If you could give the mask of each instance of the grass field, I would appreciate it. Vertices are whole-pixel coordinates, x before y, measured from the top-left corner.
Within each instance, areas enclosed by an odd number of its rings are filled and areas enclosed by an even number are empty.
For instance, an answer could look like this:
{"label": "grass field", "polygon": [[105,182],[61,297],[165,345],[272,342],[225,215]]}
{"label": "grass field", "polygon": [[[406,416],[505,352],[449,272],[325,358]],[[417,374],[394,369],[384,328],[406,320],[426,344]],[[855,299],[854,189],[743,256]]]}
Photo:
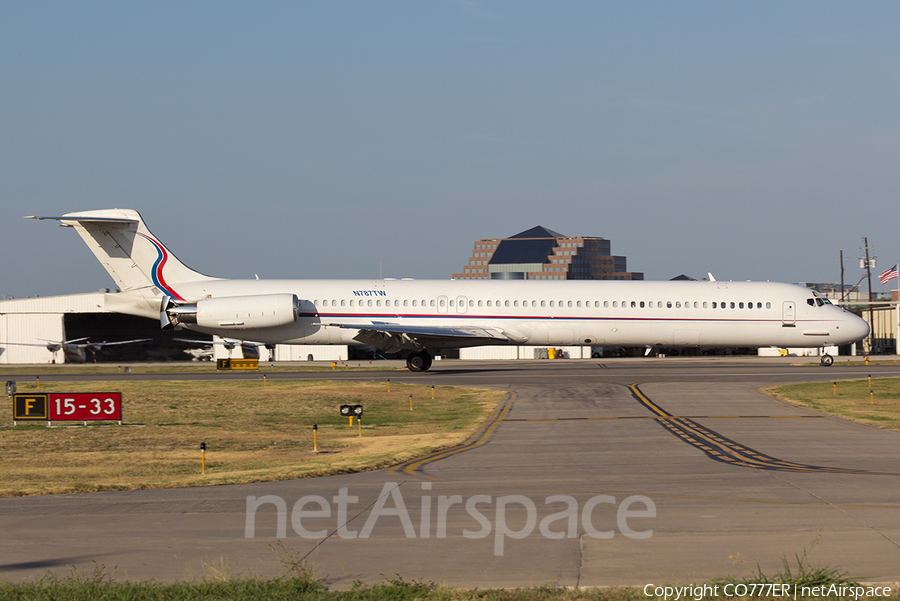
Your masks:
{"label": "grass field", "polygon": [[797,384],[765,389],[767,394],[825,413],[884,428],[900,430],[900,378],[869,378],[858,380],[845,380],[834,382]]}
{"label": "grass field", "polygon": [[[464,440],[501,400],[503,392],[437,386],[433,401],[431,387],[396,384],[370,383],[306,381],[157,382],[127,382],[34,384],[19,382],[17,392],[122,392],[124,425],[107,422],[86,427],[80,424],[48,428],[45,422],[12,427],[11,409],[0,416],[0,496],[176,487],[278,480],[365,470],[388,466]],[[361,427],[338,414],[340,404],[361,404],[365,408]],[[206,442],[206,474],[201,474],[200,442]],[[312,424],[317,424],[318,452],[314,454]]]}

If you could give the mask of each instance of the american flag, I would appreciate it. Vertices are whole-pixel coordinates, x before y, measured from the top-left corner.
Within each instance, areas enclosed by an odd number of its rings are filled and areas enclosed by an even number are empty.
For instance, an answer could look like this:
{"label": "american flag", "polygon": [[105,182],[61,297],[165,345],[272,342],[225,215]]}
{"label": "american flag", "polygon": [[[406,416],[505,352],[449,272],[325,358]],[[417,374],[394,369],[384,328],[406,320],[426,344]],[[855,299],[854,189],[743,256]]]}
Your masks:
{"label": "american flag", "polygon": [[889,281],[895,278],[898,278],[898,264],[894,264],[896,265],[889,269],[878,276],[881,284],[885,284]]}

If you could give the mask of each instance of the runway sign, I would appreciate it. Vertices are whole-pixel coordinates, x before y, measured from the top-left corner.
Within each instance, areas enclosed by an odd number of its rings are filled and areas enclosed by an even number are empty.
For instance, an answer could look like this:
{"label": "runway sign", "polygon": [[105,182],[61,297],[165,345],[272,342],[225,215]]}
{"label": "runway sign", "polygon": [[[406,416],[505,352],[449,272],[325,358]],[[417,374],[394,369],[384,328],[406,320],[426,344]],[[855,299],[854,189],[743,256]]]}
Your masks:
{"label": "runway sign", "polygon": [[217,359],[217,370],[258,370],[259,364],[259,359]]}
{"label": "runway sign", "polygon": [[52,421],[73,421],[122,420],[122,406],[121,393],[117,392],[109,393],[57,393],[35,394],[14,394],[14,420],[19,421],[33,420]]}
{"label": "runway sign", "polygon": [[47,421],[48,417],[47,404],[47,394],[14,394],[14,421],[21,421],[35,420],[39,421]]}

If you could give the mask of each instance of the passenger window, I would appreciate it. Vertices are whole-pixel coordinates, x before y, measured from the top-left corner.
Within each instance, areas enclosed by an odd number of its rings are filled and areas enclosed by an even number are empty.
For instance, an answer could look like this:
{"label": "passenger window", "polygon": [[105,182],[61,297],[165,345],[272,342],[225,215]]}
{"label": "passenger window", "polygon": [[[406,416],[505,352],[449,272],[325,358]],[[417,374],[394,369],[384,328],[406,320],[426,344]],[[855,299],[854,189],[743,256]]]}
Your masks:
{"label": "passenger window", "polygon": [[417,300],[413,300],[412,302],[412,306],[415,307],[417,307]]}
{"label": "passenger window", "polygon": [[474,300],[469,300],[468,303],[469,307],[474,307]]}
{"label": "passenger window", "polygon": [[510,306],[510,301],[506,300],[504,303],[505,308]]}
{"label": "passenger window", "polygon": [[350,300],[350,307],[355,306],[355,300]]}
{"label": "passenger window", "polygon": [[478,300],[477,302],[477,306],[480,307],[484,306],[483,305],[483,301],[482,300]]}
{"label": "passenger window", "polygon": [[766,309],[771,309],[771,302],[767,302],[766,305]]}
{"label": "passenger window", "polygon": [[[706,301],[705,300],[702,304],[702,308],[704,309],[708,308],[708,305]],[[714,308],[715,308],[714,304],[713,307]]]}
{"label": "passenger window", "polygon": [[517,300],[515,300],[513,304],[515,308],[519,306],[519,301]]}
{"label": "passenger window", "polygon": [[581,301],[577,301],[577,308],[581,308],[582,307],[582,303]]}
{"label": "passenger window", "polygon": [[492,302],[493,301],[489,300],[486,303],[487,308],[492,306]]}
{"label": "passenger window", "polygon": [[739,303],[739,308],[742,309],[744,308],[744,303],[742,302]]}
{"label": "passenger window", "polygon": [[380,299],[376,301],[376,305],[379,307],[383,306],[382,305],[382,301]]}
{"label": "passenger window", "polygon": [[748,309],[753,309],[753,304],[752,302],[748,302],[747,305]]}
{"label": "passenger window", "polygon": [[568,307],[571,308],[572,308],[572,301],[568,301],[567,304]]}
{"label": "passenger window", "polygon": [[636,303],[635,301],[631,301],[631,308],[636,308]]}
{"label": "passenger window", "polygon": [[757,302],[757,309],[761,309],[762,308],[762,304],[761,302]]}
{"label": "passenger window", "polygon": [[609,306],[609,301],[604,301],[603,303],[603,307],[606,308],[610,307]]}
{"label": "passenger window", "polygon": [[614,309],[615,308],[618,308],[618,303],[617,301],[613,301],[612,305]]}
{"label": "passenger window", "polygon": [[717,304],[716,302],[712,302],[712,308],[715,309],[717,308]]}
{"label": "passenger window", "polygon": [[735,303],[733,302],[730,303],[730,308],[733,309],[735,308]]}
{"label": "passenger window", "polygon": [[555,307],[555,301],[550,300],[552,301],[550,301],[550,306],[551,308]]}
{"label": "passenger window", "polygon": [[671,301],[667,301],[666,303],[666,307],[670,309],[672,308],[672,303]]}
{"label": "passenger window", "polygon": [[435,300],[432,299],[430,302],[430,306],[433,307],[435,306]]}
{"label": "passenger window", "polygon": [[681,303],[680,301],[676,301],[676,308],[681,308]]}
{"label": "passenger window", "polygon": [[641,300],[639,304],[640,308],[644,308],[645,307],[645,303],[646,302],[642,301]]}
{"label": "passenger window", "polygon": [[403,302],[403,306],[406,307],[408,306],[408,302],[410,302],[408,300],[404,300]]}
{"label": "passenger window", "polygon": [[[542,300],[541,302],[540,300],[540,305],[542,308],[546,306],[546,301]],[[534,300],[533,302],[535,302]]]}

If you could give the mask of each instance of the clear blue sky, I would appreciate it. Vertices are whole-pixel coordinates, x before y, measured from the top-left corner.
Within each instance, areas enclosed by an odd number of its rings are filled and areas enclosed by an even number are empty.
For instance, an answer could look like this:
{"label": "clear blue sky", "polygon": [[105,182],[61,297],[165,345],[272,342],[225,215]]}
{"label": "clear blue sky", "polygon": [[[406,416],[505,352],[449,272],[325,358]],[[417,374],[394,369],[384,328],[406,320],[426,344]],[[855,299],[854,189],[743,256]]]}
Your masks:
{"label": "clear blue sky", "polygon": [[222,277],[361,278],[393,277],[444,278],[461,269],[476,238],[507,236],[539,224],[569,235],[604,236],[646,279],[667,279],[682,273],[736,280],[838,281],[840,249],[848,256],[846,281],[853,284],[862,274],[857,262],[864,235],[875,248],[880,272],[900,258],[900,4],[893,2],[262,2],[41,2],[0,2],[0,295],[29,296],[91,291],[112,283],[74,232],[19,217],[114,207],[138,209],[156,235],[190,267]]}

